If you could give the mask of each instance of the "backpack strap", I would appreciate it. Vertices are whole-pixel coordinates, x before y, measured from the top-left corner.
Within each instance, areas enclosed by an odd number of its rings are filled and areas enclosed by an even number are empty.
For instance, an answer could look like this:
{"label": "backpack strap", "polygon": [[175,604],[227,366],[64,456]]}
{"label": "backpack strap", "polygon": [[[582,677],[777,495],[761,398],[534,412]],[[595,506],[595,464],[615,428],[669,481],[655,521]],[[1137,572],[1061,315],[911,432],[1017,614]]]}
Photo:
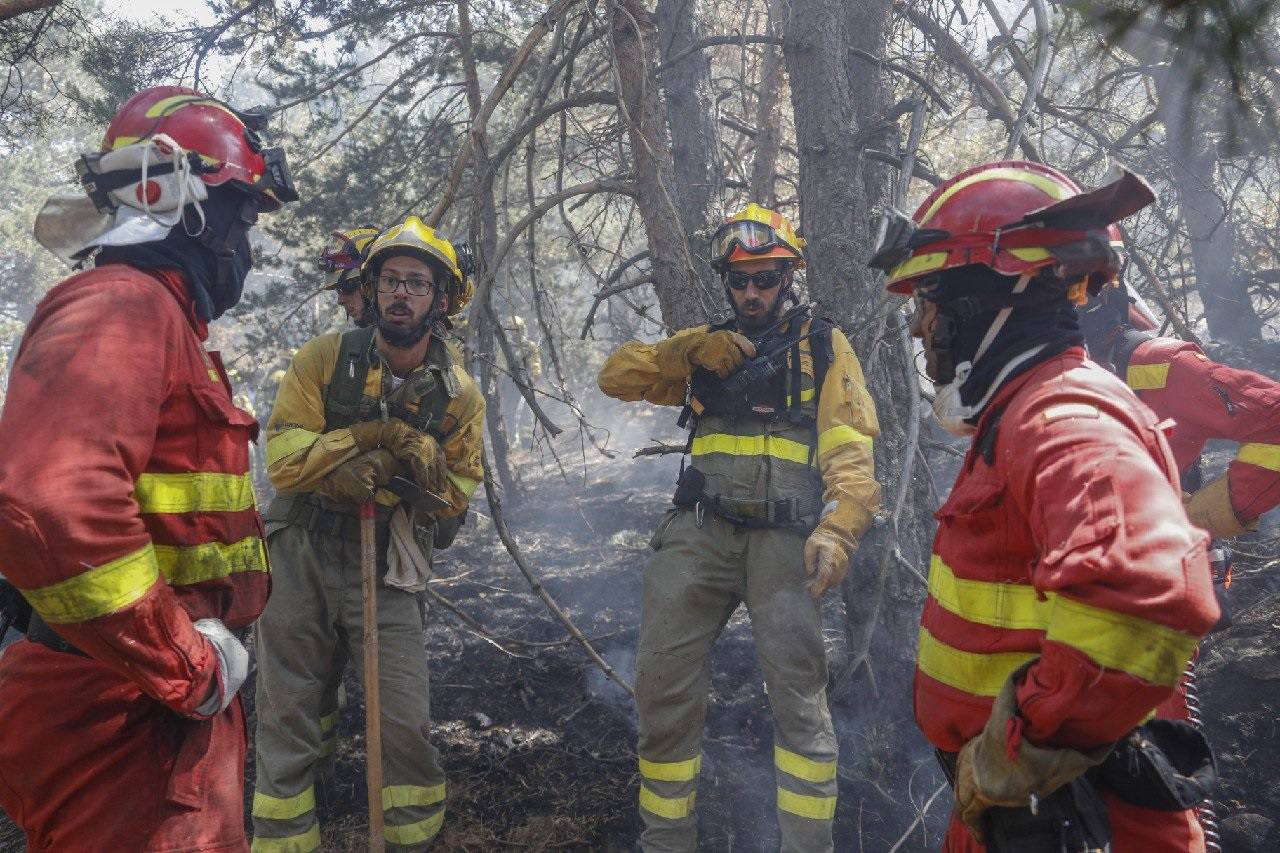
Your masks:
{"label": "backpack strap", "polygon": [[330,382],[325,394],[325,432],[348,426],[360,420],[365,384],[370,366],[369,357],[375,328],[369,327],[345,332],[341,335],[339,351]]}
{"label": "backpack strap", "polygon": [[1126,327],[1117,337],[1112,353],[1112,363],[1115,367],[1118,374],[1123,380],[1126,376],[1129,362],[1136,349],[1144,343],[1155,338],[1155,334]]}

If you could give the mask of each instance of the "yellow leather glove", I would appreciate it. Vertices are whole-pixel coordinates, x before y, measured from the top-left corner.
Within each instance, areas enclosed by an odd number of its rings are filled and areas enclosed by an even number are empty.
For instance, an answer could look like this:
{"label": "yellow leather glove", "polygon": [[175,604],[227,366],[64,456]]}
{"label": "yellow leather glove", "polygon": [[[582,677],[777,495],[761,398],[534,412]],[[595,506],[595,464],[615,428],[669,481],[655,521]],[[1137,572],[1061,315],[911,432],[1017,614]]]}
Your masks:
{"label": "yellow leather glove", "polygon": [[397,418],[390,418],[386,420],[363,421],[353,424],[348,428],[358,449],[363,452],[373,450],[380,447],[389,448],[398,441],[402,440],[404,435],[414,431],[405,422]]}
{"label": "yellow leather glove", "polygon": [[669,338],[655,345],[654,349],[658,368],[664,379],[677,381],[688,379],[694,368],[701,366],[716,373],[722,379],[727,377],[748,358],[756,354],[755,346],[744,335],[728,330],[694,332]]}
{"label": "yellow leather glove", "polygon": [[372,496],[378,487],[387,484],[397,471],[398,465],[396,458],[386,449],[377,449],[359,455],[337,467],[322,480],[317,489],[321,494],[332,499],[360,504]]}
{"label": "yellow leather glove", "polygon": [[837,586],[842,582],[848,571],[850,558],[844,541],[828,530],[818,526],[809,536],[804,547],[804,558],[806,571],[812,579],[806,584],[810,594],[816,601],[827,590]]}
{"label": "yellow leather glove", "polygon": [[1186,498],[1185,505],[1188,517],[1193,524],[1208,531],[1213,539],[1234,537],[1257,528],[1256,520],[1246,526],[1236,515],[1232,505],[1227,473],[1225,473]]}
{"label": "yellow leather glove", "polygon": [[402,422],[397,422],[401,425],[388,436],[388,443],[384,446],[394,457],[406,466],[419,486],[436,494],[443,494],[447,484],[447,469],[444,454],[435,438],[429,434],[417,432]]}
{"label": "yellow leather glove", "polygon": [[1029,806],[1031,795],[1045,797],[1103,761],[1112,749],[1111,744],[1086,752],[1069,749],[1038,747],[1022,738],[1012,761],[1007,755],[1007,724],[1017,715],[1016,694],[1018,681],[1033,661],[1016,670],[1005,683],[996,699],[990,716],[982,732],[964,745],[957,758],[955,791],[958,814],[977,842],[984,843],[981,815],[989,808],[998,806],[1016,808]]}

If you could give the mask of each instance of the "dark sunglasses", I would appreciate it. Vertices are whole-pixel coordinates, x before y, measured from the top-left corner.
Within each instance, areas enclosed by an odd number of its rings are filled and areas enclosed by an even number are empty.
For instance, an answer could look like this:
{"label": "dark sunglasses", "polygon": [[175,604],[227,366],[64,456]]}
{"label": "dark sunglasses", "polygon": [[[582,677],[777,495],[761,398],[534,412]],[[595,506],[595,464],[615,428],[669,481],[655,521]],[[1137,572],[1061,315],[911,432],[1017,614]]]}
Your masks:
{"label": "dark sunglasses", "polygon": [[782,283],[785,273],[780,270],[766,270],[751,273],[736,271],[729,271],[726,275],[726,285],[734,291],[744,291],[749,284],[754,283],[758,290],[770,290],[777,287]]}

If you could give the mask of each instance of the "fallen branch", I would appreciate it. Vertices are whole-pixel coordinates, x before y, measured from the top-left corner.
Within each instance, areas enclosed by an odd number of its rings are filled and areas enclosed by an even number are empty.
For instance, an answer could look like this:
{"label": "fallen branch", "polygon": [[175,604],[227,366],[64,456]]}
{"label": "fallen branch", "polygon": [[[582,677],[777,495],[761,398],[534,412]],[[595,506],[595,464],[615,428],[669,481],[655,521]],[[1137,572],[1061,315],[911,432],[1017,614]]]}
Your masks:
{"label": "fallen branch", "polygon": [[686,446],[684,444],[674,445],[654,440],[655,444],[638,450],[633,454],[633,458],[637,458],[647,456],[656,456],[670,454],[684,454]]}
{"label": "fallen branch", "polygon": [[528,565],[506,523],[486,452],[482,456],[486,495],[495,529],[514,562],[529,583],[534,592],[539,596],[570,635],[583,649],[595,664],[612,680],[620,686],[634,699],[634,690],[600,655],[545,588],[540,580]]}
{"label": "fallen branch", "polygon": [[934,802],[949,786],[944,782],[930,797],[925,803],[923,807],[918,813],[916,817],[896,843],[888,851],[888,853],[896,853],[908,839],[915,829],[923,820],[927,812]]}

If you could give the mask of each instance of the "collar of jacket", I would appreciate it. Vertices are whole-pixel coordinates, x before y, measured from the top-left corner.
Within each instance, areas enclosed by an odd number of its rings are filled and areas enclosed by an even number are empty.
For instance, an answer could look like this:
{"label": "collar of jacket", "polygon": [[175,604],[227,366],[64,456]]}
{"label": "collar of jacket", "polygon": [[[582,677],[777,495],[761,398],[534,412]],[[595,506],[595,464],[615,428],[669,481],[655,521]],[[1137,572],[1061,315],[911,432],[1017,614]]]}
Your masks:
{"label": "collar of jacket", "polygon": [[1024,386],[1043,380],[1042,374],[1048,365],[1059,363],[1074,365],[1082,363],[1087,359],[1083,346],[1074,346],[1057,353],[1031,368],[1019,374],[1000,388],[983,410],[976,425],[975,436],[982,435],[989,421],[998,413],[1003,411],[1012,399]]}
{"label": "collar of jacket", "polygon": [[[433,330],[423,364],[442,371],[447,371],[454,365],[455,361],[453,354],[442,336]],[[370,341],[366,356],[370,364],[377,364],[378,360],[376,330],[375,334],[370,336]]]}
{"label": "collar of jacket", "polygon": [[[198,315],[195,303],[183,273],[175,268],[136,270],[158,281],[164,288],[178,303],[199,339],[202,343],[208,339],[208,323]],[[136,268],[126,264],[118,264],[135,270]],[[117,264],[103,264],[104,268]]]}

